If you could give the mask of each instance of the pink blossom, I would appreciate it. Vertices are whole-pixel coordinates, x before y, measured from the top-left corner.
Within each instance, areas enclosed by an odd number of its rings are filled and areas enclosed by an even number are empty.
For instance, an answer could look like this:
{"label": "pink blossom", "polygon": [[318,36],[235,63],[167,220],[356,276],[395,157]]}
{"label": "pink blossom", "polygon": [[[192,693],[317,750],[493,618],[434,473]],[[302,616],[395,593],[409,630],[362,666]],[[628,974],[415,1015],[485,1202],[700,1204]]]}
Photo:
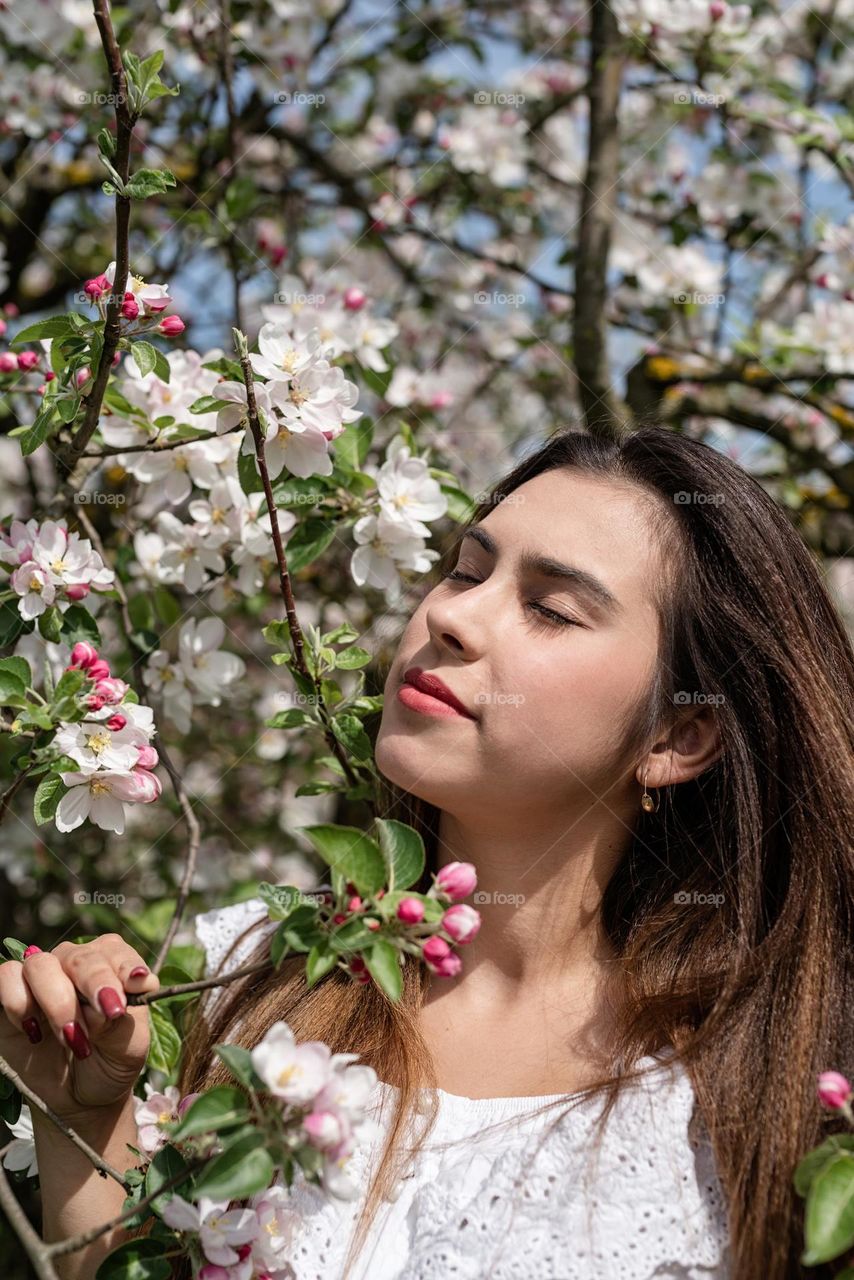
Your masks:
{"label": "pink blossom", "polygon": [[438,976],[447,977],[455,977],[461,969],[461,959],[453,953],[447,942],[437,935],[428,939],[422,949],[422,955],[429,968]]}
{"label": "pink blossom", "polygon": [[39,353],[32,351],[25,351],[18,354],[17,359],[19,369],[28,371],[36,367],[39,361]]}
{"label": "pink blossom", "polygon": [[838,1110],[844,1108],[854,1094],[851,1084],[845,1076],[837,1072],[830,1071],[821,1073],[818,1078],[818,1096],[823,1105],[829,1108]]}
{"label": "pink blossom", "polygon": [[134,320],[138,317],[140,309],[137,301],[133,294],[128,291],[125,294],[121,309],[121,313],[127,320]]}
{"label": "pink blossom", "polygon": [[436,878],[436,884],[443,894],[457,901],[471,894],[477,885],[477,880],[475,868],[472,863],[455,861],[441,868]]}
{"label": "pink blossom", "polygon": [[417,924],[423,920],[425,910],[423,904],[418,898],[403,898],[398,905],[396,914],[398,919],[407,924]]}
{"label": "pink blossom", "polygon": [[84,285],[84,291],[93,299],[99,298],[110,289],[110,280],[103,274],[86,281]]}
{"label": "pink blossom", "polygon": [[66,586],[66,597],[73,601],[78,601],[84,599],[90,592],[90,585],[86,583],[70,584]]}
{"label": "pink blossom", "polygon": [[80,641],[76,643],[71,652],[70,666],[88,669],[92,664],[98,660],[98,651],[90,643]]}
{"label": "pink blossom", "polygon": [[114,713],[106,722],[106,727],[115,732],[116,732],[124,728],[127,723],[126,717],[120,713]]}
{"label": "pink blossom", "polygon": [[88,665],[88,673],[91,678],[97,681],[101,681],[110,677],[110,668],[108,663],[102,657],[98,657]]}
{"label": "pink blossom", "polygon": [[325,1150],[339,1144],[345,1135],[345,1129],[341,1117],[331,1110],[313,1111],[304,1117],[303,1125],[311,1144],[321,1150]]}
{"label": "pink blossom", "polygon": [[11,352],[0,353],[0,373],[6,373],[15,371],[18,367],[18,363],[17,356]]}
{"label": "pink blossom", "polygon": [[480,914],[472,907],[466,904],[457,904],[448,909],[443,915],[441,923],[443,928],[455,942],[461,944],[471,941],[477,933],[481,924]]}
{"label": "pink blossom", "polygon": [[129,688],[128,684],[119,678],[109,676],[96,682],[95,692],[103,697],[106,704],[112,705],[121,702]]}
{"label": "pink blossom", "polygon": [[343,293],[343,302],[346,309],[356,311],[362,309],[367,301],[367,295],[363,290],[355,286],[351,286]]}
{"label": "pink blossom", "polygon": [[[142,769],[151,770],[155,768],[160,760],[157,752],[154,747],[146,744],[138,747],[139,757],[137,762],[137,766]],[[118,718],[124,719],[123,716]]]}
{"label": "pink blossom", "polygon": [[157,331],[169,337],[176,336],[185,330],[186,327],[183,321],[176,315],[171,315],[163,319],[156,327]]}
{"label": "pink blossom", "polygon": [[93,692],[86,700],[86,706],[91,710],[100,710],[105,704],[104,696]]}

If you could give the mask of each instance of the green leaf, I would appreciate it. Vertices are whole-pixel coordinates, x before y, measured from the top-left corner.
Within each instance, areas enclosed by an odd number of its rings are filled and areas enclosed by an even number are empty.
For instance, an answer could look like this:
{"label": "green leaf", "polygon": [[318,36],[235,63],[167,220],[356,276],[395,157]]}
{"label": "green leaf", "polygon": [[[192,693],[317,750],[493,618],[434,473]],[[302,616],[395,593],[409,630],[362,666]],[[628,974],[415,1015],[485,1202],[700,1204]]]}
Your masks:
{"label": "green leaf", "polygon": [[276,713],[273,717],[264,722],[266,727],[284,729],[295,727],[311,723],[316,723],[315,718],[309,713],[293,707]]}
{"label": "green leaf", "polygon": [[155,621],[153,602],[148,592],[138,594],[128,599],[128,612],[135,629],[153,629]]}
{"label": "green leaf", "polygon": [[[15,642],[25,627],[25,623],[15,603],[7,599],[0,604],[0,646],[6,647]],[[28,629],[32,629],[31,623]]]}
{"label": "green leaf", "polygon": [[23,680],[14,670],[0,670],[0,705],[12,705],[8,699],[16,697],[25,699],[26,691],[26,686]]}
{"label": "green leaf", "polygon": [[263,881],[258,888],[258,894],[267,906],[269,920],[285,920],[302,902],[302,894],[301,890],[291,885],[274,885]]}
{"label": "green leaf", "polygon": [[335,536],[335,525],[328,520],[315,517],[309,517],[294,528],[286,543],[286,555],[289,571],[295,573],[309,565],[325,551]]}
{"label": "green leaf", "polygon": [[336,737],[345,747],[349,754],[353,756],[357,761],[371,761],[373,753],[372,744],[358,716],[350,712],[345,712],[331,720],[331,726]]}
{"label": "green leaf", "polygon": [[252,1065],[250,1051],[239,1046],[227,1044],[214,1045],[215,1051],[239,1082],[250,1089],[258,1086],[258,1078]]}
{"label": "green leaf", "polygon": [[73,422],[76,417],[80,407],[81,399],[78,395],[70,397],[58,398],[55,402],[56,409],[59,416],[63,423],[67,424]]}
{"label": "green leaf", "polygon": [[4,945],[10,953],[11,957],[17,961],[21,961],[27,945],[14,937],[7,937],[2,940]]}
{"label": "green leaf", "polygon": [[334,441],[334,453],[336,461],[355,470],[359,470],[367,455],[371,445],[373,433],[373,422],[368,418],[363,418],[346,426],[344,430]]}
{"label": "green leaf", "polygon": [[854,1156],[849,1152],[841,1152],[829,1160],[813,1181],[807,1198],[805,1212],[805,1240],[806,1248],[801,1260],[805,1265],[815,1266],[838,1257],[854,1244]]}
{"label": "green leaf", "polygon": [[55,411],[55,402],[52,397],[40,410],[31,426],[19,438],[22,455],[27,456],[31,454],[59,428],[60,422]]}
{"label": "green leaf", "polygon": [[195,400],[189,407],[187,412],[198,415],[221,410],[226,402],[212,395],[203,395]]}
{"label": "green leaf", "polygon": [[25,689],[33,685],[32,673],[29,664],[23,657],[16,656],[0,659],[0,681],[6,672],[17,679]]}
{"label": "green leaf", "polygon": [[387,939],[377,939],[371,948],[364,951],[364,957],[369,971],[376,982],[393,1002],[399,1000],[403,985],[401,968],[398,960],[399,952]]}
{"label": "green leaf", "polygon": [[373,656],[369,651],[357,646],[353,646],[335,654],[335,668],[347,670],[363,667],[370,662]]}
{"label": "green leaf", "polygon": [[181,1053],[181,1040],[178,1030],[165,1012],[155,1003],[149,1006],[150,1040],[147,1062],[154,1069],[169,1073],[177,1063]]}
{"label": "green leaf", "polygon": [[425,864],[425,852],[424,843],[420,833],[408,825],[392,819],[376,819],[379,843],[388,869],[388,882],[390,890],[407,889],[418,881],[423,873]]}
{"label": "green leaf", "polygon": [[38,629],[43,638],[54,643],[58,642],[61,637],[63,622],[63,615],[56,606],[50,606],[38,617]]}
{"label": "green leaf", "polygon": [[262,627],[262,637],[270,644],[285,647],[290,647],[290,626],[287,620],[277,619]]}
{"label": "green leaf", "polygon": [[34,796],[34,820],[37,826],[43,825],[53,818],[61,798],[70,790],[62,780],[58,773],[50,773],[41,778]]}
{"label": "green leaf", "polygon": [[168,1280],[172,1274],[171,1263],[164,1256],[164,1242],[146,1237],[140,1237],[123,1244],[106,1256],[100,1264],[95,1275],[95,1280]]}
{"label": "green leaf", "polygon": [[372,906],[372,911],[391,921],[395,916],[400,902],[406,898],[414,898],[422,903],[424,910],[424,915],[423,919],[425,923],[439,923],[447,907],[434,898],[430,898],[411,889],[400,889],[387,893]]}
{"label": "green leaf", "polygon": [[153,603],[159,618],[166,627],[172,627],[183,615],[183,611],[178,601],[172,592],[163,586],[157,586],[152,593]]}
{"label": "green leaf", "polygon": [[242,1136],[208,1164],[197,1178],[190,1197],[195,1200],[205,1195],[215,1199],[242,1199],[266,1188],[272,1180],[274,1169],[273,1160],[264,1147],[264,1136],[259,1132],[252,1132]]}
{"label": "green leaf", "polygon": [[[24,328],[9,340],[9,345],[13,347],[23,344],[32,343],[44,338],[55,338],[74,333],[77,327],[67,314],[43,319]],[[74,313],[76,320],[84,319]]]}
{"label": "green leaf", "polygon": [[246,1095],[238,1088],[228,1085],[221,1085],[201,1094],[187,1109],[178,1124],[169,1132],[169,1142],[174,1142],[205,1133],[217,1132],[228,1127],[244,1123],[250,1116]]}
{"label": "green leaf", "polygon": [[79,641],[84,641],[99,649],[102,643],[98,625],[94,617],[82,605],[71,605],[62,616],[61,638],[72,647]]}
{"label": "green leaf", "polygon": [[449,484],[441,484],[440,487],[447,500],[448,505],[447,512],[451,519],[459,523],[465,522],[472,514],[475,508],[474,500],[460,488]]}
{"label": "green leaf", "polygon": [[325,824],[297,828],[305,832],[326,865],[338,869],[345,878],[353,883],[361,895],[371,895],[384,886],[386,878],[386,867],[379,845],[361,830],[355,827]]}
{"label": "green leaf", "polygon": [[796,1192],[802,1197],[806,1196],[814,1179],[829,1161],[841,1151],[848,1150],[854,1152],[854,1133],[830,1135],[822,1144],[805,1155],[796,1167],[793,1180]]}
{"label": "green leaf", "polygon": [[160,194],[165,192],[176,185],[176,178],[168,169],[158,170],[144,168],[139,170],[130,177],[126,185],[126,194],[134,198],[146,198],[154,194]]}
{"label": "green leaf", "polygon": [[[144,1187],[145,1196],[155,1195],[163,1185],[188,1168],[186,1160],[174,1146],[166,1144],[153,1157],[146,1172]],[[152,1210],[159,1215],[173,1193],[171,1189],[168,1195],[154,1199],[151,1205]],[[181,1194],[183,1189],[179,1183],[174,1189],[174,1193]]]}
{"label": "green leaf", "polygon": [[260,475],[254,453],[246,453],[240,452],[238,456],[237,464],[239,484],[244,493],[249,494],[263,491],[263,482]]}
{"label": "green leaf", "polygon": [[153,371],[165,382],[169,382],[171,371],[170,366],[163,355],[152,343],[142,340],[133,342],[131,349],[131,354],[142,377]]}
{"label": "green leaf", "polygon": [[307,986],[310,988],[323,978],[337,964],[337,956],[334,950],[322,944],[317,944],[309,951],[306,962],[306,972]]}

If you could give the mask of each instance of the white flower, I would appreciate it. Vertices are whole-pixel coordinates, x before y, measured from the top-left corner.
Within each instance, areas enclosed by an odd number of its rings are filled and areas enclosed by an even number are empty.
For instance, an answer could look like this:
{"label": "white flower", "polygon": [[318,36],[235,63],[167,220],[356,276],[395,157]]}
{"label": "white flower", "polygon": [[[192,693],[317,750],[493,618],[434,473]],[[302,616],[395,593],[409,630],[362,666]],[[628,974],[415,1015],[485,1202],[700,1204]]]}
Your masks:
{"label": "white flower", "polygon": [[209,546],[219,548],[236,538],[241,522],[240,511],[246,497],[235,476],[229,476],[218,480],[212,485],[208,499],[195,499],[188,505],[188,511],[196,526],[199,534]]}
{"label": "white flower", "polygon": [[525,181],[527,169],[528,124],[512,110],[508,111],[497,106],[471,104],[462,108],[452,124],[441,127],[438,133],[438,144],[448,151],[454,167],[461,172],[486,173],[497,187],[509,187]]}
{"label": "white flower", "polygon": [[190,731],[193,700],[192,692],[187,684],[186,673],[180,664],[172,662],[166,650],[156,650],[150,656],[142,674],[143,681],[151,691],[163,697],[165,714],[183,734]]}
{"label": "white flower", "polygon": [[87,818],[100,828],[122,834],[125,826],[124,803],[149,803],[160,797],[162,784],[154,773],[139,768],[130,774],[121,774],[103,771],[93,773],[75,772],[62,772],[60,776],[69,789],[59,802],[55,816],[56,826],[61,831],[66,832],[76,829]]}
{"label": "white flower", "polygon": [[162,554],[161,563],[169,571],[179,575],[187,591],[197,595],[204,585],[209,572],[218,575],[225,572],[226,563],[218,548],[208,544],[203,534],[197,526],[181,522],[170,512],[160,512],[157,517],[158,532],[166,539],[167,544]]}
{"label": "white flower", "polygon": [[12,588],[21,598],[18,603],[19,614],[26,620],[31,620],[41,615],[55,599],[56,589],[48,571],[31,559],[21,565],[11,576],[10,582]]}
{"label": "white flower", "polygon": [[249,1243],[256,1238],[258,1227],[256,1215],[250,1208],[228,1210],[228,1200],[216,1201],[202,1195],[197,1204],[191,1204],[178,1195],[173,1195],[164,1207],[162,1213],[163,1220],[170,1226],[178,1230],[198,1233],[203,1251],[209,1262],[226,1267],[238,1262],[240,1255],[233,1246]]}
{"label": "white flower", "polygon": [[350,565],[351,575],[358,586],[368,586],[383,590],[399,586],[398,568],[406,568],[425,573],[432,562],[439,557],[439,552],[425,548],[422,538],[413,534],[402,524],[381,511],[378,515],[368,514],[357,520],[353,528],[354,539],[358,545],[351,557]]}
{"label": "white flower", "polygon": [[[240,426],[249,431],[249,422],[246,387],[242,382],[232,381],[224,381],[215,386],[212,393],[214,397],[224,401],[223,408],[217,411],[216,420],[216,431],[221,434]],[[258,408],[262,427],[264,422],[263,411],[269,411],[269,398],[265,384],[256,383],[254,387],[256,406]]]}
{"label": "white flower", "polygon": [[261,328],[258,335],[259,354],[251,353],[249,359],[255,372],[272,381],[288,381],[311,365],[319,356],[321,349],[320,334],[314,327],[302,339],[296,339],[287,323],[277,322],[267,322]]}
{"label": "white flower", "polygon": [[280,1185],[273,1185],[252,1197],[249,1203],[256,1215],[259,1229],[253,1245],[253,1257],[256,1267],[256,1273],[262,1271],[276,1271],[287,1263],[287,1250],[294,1232],[294,1218],[289,1206],[290,1192]]}
{"label": "white flower", "polygon": [[[75,760],[82,772],[87,773],[100,769],[129,774],[137,764],[138,754],[137,746],[145,743],[145,736],[129,724],[116,731],[111,730],[104,724],[91,719],[75,723],[61,723],[54,740],[60,751]],[[114,714],[118,708],[114,705],[109,707],[110,714]]]}
{"label": "white flower", "polygon": [[430,476],[428,466],[424,459],[410,456],[410,449],[399,434],[388,444],[385,461],[379,470],[377,480],[380,509],[415,535],[428,536],[430,531],[423,522],[439,519],[447,510],[447,500],[441,489],[439,482]]}
{"label": "white flower", "polygon": [[297,1044],[289,1026],[284,1021],[277,1021],[251,1053],[252,1065],[271,1093],[289,1103],[300,1105],[310,1103],[329,1081],[331,1070],[331,1052],[326,1044],[318,1041]]}
{"label": "white flower", "polygon": [[162,1126],[177,1119],[177,1110],[181,1095],[177,1086],[169,1085],[161,1092],[155,1091],[149,1083],[145,1082],[145,1100],[133,1095],[133,1103],[138,1135],[138,1144],[141,1150],[153,1156],[169,1139]]}
{"label": "white flower", "polygon": [[198,621],[191,619],[184,623],[179,634],[179,660],[189,684],[215,706],[220,704],[220,695],[245,672],[245,663],[239,656],[219,649],[226,635],[223,619],[211,617]]}
{"label": "white flower", "polygon": [[[125,292],[130,292],[141,306],[151,313],[158,313],[164,310],[172,300],[168,297],[168,285],[147,284],[140,275],[132,275],[129,271],[125,285]],[[114,284],[115,278],[116,262],[112,261],[104,273],[110,284]]]}
{"label": "white flower", "polygon": [[24,1171],[27,1177],[35,1177],[38,1173],[38,1168],[31,1113],[27,1105],[22,1105],[19,1119],[13,1124],[8,1125],[14,1140],[9,1144],[2,1161],[4,1167],[12,1171]]}

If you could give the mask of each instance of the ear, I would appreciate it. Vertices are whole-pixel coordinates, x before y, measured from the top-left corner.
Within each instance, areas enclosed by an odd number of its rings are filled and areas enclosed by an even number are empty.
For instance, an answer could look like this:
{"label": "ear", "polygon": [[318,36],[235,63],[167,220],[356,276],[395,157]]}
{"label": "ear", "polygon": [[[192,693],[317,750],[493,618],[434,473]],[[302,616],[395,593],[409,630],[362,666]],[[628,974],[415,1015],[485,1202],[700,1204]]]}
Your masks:
{"label": "ear", "polygon": [[644,759],[639,763],[636,774],[638,782],[654,788],[676,784],[695,778],[712,765],[721,756],[722,748],[717,720],[713,707],[704,706],[691,709],[677,720],[666,736],[656,743]]}

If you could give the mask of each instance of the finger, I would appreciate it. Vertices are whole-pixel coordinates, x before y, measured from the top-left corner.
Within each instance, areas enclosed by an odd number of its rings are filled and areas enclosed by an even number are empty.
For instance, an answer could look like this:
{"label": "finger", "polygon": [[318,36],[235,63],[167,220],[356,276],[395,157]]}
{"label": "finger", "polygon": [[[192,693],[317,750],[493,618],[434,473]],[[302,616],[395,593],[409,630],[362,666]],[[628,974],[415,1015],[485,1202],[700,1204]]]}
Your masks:
{"label": "finger", "polygon": [[79,1058],[87,1057],[92,1050],[75,987],[56,956],[48,952],[39,952],[30,956],[22,962],[23,979],[32,996],[42,1012],[43,1020],[61,1044],[65,1045]]}
{"label": "finger", "polygon": [[118,934],[105,934],[87,944],[60,943],[54,950],[53,954],[57,955],[67,969],[66,961],[70,955],[102,955],[118,977],[120,987],[126,991],[137,993],[156,989],[160,986],[159,980],[138,951],[131,946]]}
{"label": "finger", "polygon": [[7,1019],[15,1029],[26,1034],[31,1043],[37,1044],[44,1038],[39,1017],[40,1010],[23,978],[22,963],[9,961],[0,966],[0,1005]]}
{"label": "finger", "polygon": [[122,980],[110,960],[108,950],[99,940],[95,943],[57,949],[53,954],[76,990],[81,1003],[87,1006],[86,1011],[87,1024],[96,1034],[102,1030],[105,1021],[111,1021],[123,1017],[127,1006]]}

